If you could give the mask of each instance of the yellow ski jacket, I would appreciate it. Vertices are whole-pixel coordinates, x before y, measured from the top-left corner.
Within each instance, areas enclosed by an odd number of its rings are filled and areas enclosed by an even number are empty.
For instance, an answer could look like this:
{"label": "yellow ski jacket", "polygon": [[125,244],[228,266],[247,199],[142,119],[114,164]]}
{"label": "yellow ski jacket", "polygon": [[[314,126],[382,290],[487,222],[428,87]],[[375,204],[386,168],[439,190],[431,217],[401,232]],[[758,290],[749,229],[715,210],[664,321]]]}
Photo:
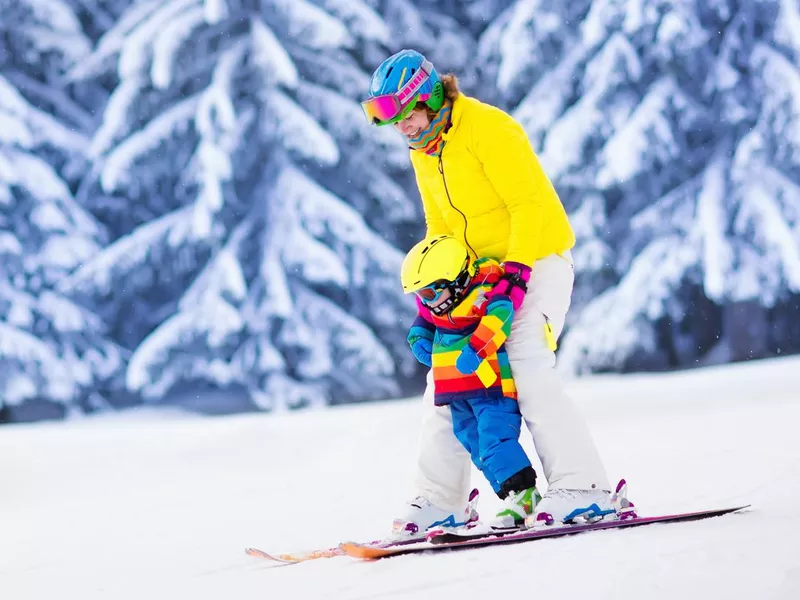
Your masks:
{"label": "yellow ski jacket", "polygon": [[552,184],[544,172],[522,126],[504,111],[462,94],[453,103],[451,126],[443,134],[444,146],[439,157],[411,149],[411,159],[422,198],[427,227],[427,236],[445,234],[463,238],[479,258],[488,257],[501,262],[512,261],[531,266],[538,259],[568,250],[575,245],[575,237],[564,208]]}

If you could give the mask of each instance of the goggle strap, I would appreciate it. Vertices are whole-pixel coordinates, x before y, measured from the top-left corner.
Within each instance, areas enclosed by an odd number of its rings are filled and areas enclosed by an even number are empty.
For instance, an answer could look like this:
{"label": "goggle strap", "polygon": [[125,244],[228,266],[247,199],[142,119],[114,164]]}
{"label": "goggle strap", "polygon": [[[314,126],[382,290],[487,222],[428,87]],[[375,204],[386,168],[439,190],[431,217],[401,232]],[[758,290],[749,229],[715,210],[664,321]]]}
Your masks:
{"label": "goggle strap", "polygon": [[397,96],[402,106],[405,101],[416,92],[429,77],[433,67],[431,63],[426,59],[408,83],[404,85],[402,89],[398,91]]}

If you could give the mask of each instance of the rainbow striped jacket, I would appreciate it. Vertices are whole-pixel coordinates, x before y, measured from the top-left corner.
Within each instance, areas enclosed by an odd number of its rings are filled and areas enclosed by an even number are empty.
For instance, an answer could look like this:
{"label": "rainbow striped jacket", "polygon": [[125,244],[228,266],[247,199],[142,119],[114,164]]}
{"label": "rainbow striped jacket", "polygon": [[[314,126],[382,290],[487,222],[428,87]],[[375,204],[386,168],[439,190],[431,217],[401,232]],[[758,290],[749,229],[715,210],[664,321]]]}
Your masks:
{"label": "rainbow striped jacket", "polygon": [[[517,393],[504,343],[510,332],[514,311],[511,301],[503,297],[486,299],[485,295],[503,275],[502,267],[493,259],[484,258],[476,261],[478,269],[463,300],[446,315],[438,316],[422,308],[412,326],[410,335],[414,335],[414,328],[421,328],[417,333],[422,336],[433,334],[432,368],[435,387],[435,404],[439,406],[446,405],[455,400],[501,397],[516,399]],[[461,351],[468,343],[482,359],[487,360],[496,377],[492,384],[485,386],[477,374],[462,374],[455,366]]]}

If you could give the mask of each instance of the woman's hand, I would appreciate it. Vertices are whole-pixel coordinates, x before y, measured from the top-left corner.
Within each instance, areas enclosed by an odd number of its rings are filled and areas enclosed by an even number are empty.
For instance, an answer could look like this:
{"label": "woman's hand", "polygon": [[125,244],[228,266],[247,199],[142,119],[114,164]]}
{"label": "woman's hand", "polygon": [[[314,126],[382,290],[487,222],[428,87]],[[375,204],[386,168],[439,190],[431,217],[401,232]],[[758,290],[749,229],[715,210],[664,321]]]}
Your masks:
{"label": "woman's hand", "polygon": [[508,297],[511,301],[515,311],[521,307],[524,300],[532,269],[526,265],[514,262],[503,262],[504,274],[491,290],[485,295],[489,299],[494,297],[503,296]]}

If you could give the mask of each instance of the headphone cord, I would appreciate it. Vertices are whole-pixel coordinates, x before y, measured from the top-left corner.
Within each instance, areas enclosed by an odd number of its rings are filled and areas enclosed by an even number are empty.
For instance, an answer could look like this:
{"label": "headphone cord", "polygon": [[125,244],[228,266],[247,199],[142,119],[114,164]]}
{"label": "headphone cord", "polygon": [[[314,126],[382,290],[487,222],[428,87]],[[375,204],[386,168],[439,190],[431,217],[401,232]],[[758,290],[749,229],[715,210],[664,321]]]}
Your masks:
{"label": "headphone cord", "polygon": [[466,215],[458,208],[453,203],[447,186],[442,157],[445,143],[443,143],[438,159],[438,169],[441,175],[448,201],[451,207],[461,215],[464,222],[464,227],[463,236],[465,244],[469,249],[476,260],[478,256],[474,249],[468,241],[467,234],[468,221]]}

